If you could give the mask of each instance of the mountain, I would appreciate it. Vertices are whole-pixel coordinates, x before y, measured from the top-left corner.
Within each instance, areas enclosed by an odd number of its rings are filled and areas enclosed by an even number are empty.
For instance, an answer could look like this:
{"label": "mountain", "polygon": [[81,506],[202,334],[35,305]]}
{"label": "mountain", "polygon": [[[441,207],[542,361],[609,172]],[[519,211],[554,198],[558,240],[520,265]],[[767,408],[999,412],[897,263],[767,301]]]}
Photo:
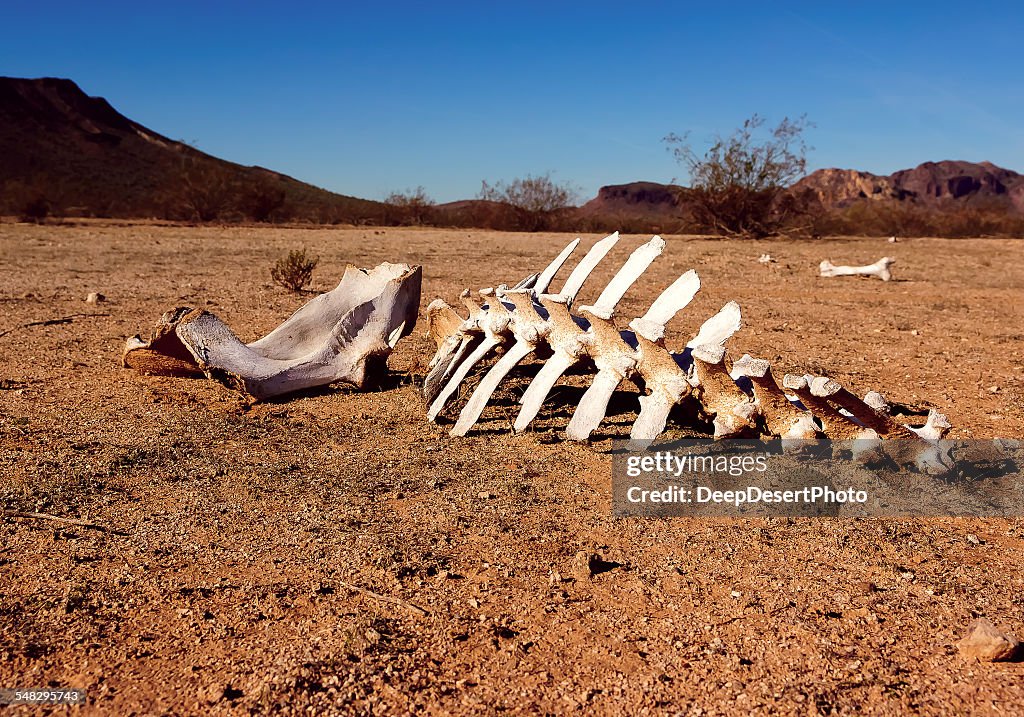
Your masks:
{"label": "mountain", "polygon": [[28,201],[45,201],[55,209],[81,215],[199,219],[244,217],[269,219],[274,214],[330,221],[354,221],[381,216],[387,208],[380,203],[335,194],[265,168],[244,166],[213,157],[179,141],[173,140],[123,116],[103,98],[87,96],[72,80],[53,78],[25,79],[0,76],[0,211],[21,211],[17,205]]}
{"label": "mountain", "polygon": [[793,191],[806,190],[812,192],[824,206],[831,208],[844,207],[861,200],[906,202],[925,209],[946,210],[961,207],[973,207],[1024,214],[1024,175],[997,166],[989,162],[943,161],[924,163],[912,169],[900,170],[886,177],[853,170],[831,169],[818,170],[794,184]]}
{"label": "mountain", "polygon": [[[873,203],[877,206],[910,206],[926,212],[942,212],[967,207],[1008,214],[1024,214],[1024,175],[997,166],[989,162],[942,161],[924,163],[912,169],[901,170],[889,175],[878,175],[863,171],[832,168],[818,170],[796,182],[788,191],[795,196],[810,197],[826,209],[842,209],[858,203]],[[685,192],[679,186],[650,182],[602,186],[597,196],[578,209],[583,218],[606,218],[625,217],[653,222],[667,221],[687,214]]]}
{"label": "mountain", "polygon": [[586,216],[626,216],[649,219],[658,219],[678,215],[681,201],[678,187],[647,181],[639,181],[626,184],[605,186],[600,188],[597,196],[580,207],[580,213]]}

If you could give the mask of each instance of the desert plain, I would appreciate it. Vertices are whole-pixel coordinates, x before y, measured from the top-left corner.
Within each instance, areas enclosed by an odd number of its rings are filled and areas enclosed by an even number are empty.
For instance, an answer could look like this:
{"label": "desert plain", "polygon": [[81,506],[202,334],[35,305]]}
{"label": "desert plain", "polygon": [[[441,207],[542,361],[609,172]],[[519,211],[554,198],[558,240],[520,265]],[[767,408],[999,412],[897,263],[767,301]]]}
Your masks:
{"label": "desert plain", "polygon": [[[419,387],[433,349],[421,310],[436,296],[454,302],[461,290],[514,282],[539,269],[573,236],[408,228],[206,227],[91,221],[54,225],[0,224],[0,502],[5,511],[35,512],[83,520],[104,529],[7,515],[0,522],[0,687],[78,687],[89,693],[85,707],[51,709],[52,714],[524,714],[1012,714],[1024,704],[1024,667],[1019,663],[981,663],[961,657],[954,645],[976,615],[1024,634],[1024,521],[1017,519],[648,519],[612,517],[610,438],[626,435],[637,405],[627,388],[589,445],[560,438],[584,377],[570,377],[554,392],[529,433],[512,435],[513,406],[538,364],[527,365],[509,380],[470,437],[450,438],[451,409],[438,426],[427,422]],[[679,273],[694,267],[703,279],[699,297],[669,326],[669,348],[680,348],[704,319],[731,299],[741,303],[744,321],[729,350],[770,359],[777,372],[827,373],[860,395],[872,389],[917,412],[936,407],[950,418],[954,437],[1024,437],[1024,245],[1015,240],[842,238],[746,242],[668,235],[666,251],[620,304],[621,316],[637,316]],[[248,341],[267,333],[309,298],[273,285],[268,269],[288,250],[303,247],[320,257],[312,288],[331,289],[348,263],[369,267],[386,260],[424,265],[420,324],[389,359],[390,373],[379,389],[363,394],[340,385],[254,405],[217,381],[140,375],[120,366],[122,344],[175,305],[206,307]],[[818,262],[864,264],[895,256],[894,281],[818,277]],[[625,237],[582,290],[590,300],[643,237]],[[673,419],[669,430],[685,436],[689,428]],[[84,302],[91,291],[106,295],[100,304]]]}

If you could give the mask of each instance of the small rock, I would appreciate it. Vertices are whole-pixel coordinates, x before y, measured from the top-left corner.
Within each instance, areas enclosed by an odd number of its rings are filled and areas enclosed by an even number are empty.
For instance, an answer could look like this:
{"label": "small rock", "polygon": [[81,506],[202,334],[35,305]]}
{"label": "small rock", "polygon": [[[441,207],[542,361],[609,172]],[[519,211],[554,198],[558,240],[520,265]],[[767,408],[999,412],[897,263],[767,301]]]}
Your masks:
{"label": "small rock", "polygon": [[376,630],[372,628],[367,628],[364,635],[368,643],[375,645],[381,641],[382,637],[380,633]]}
{"label": "small rock", "polygon": [[988,391],[993,394],[999,393],[1000,389],[1001,388],[997,385],[993,385],[988,388]]}
{"label": "small rock", "polygon": [[586,551],[578,551],[574,556],[571,567],[573,576],[577,581],[584,582],[590,581],[593,575],[592,567],[593,555]]}
{"label": "small rock", "polygon": [[890,236],[888,239],[888,243],[897,243],[898,241],[897,237],[895,236]]}
{"label": "small rock", "polygon": [[562,583],[562,577],[560,573],[556,569],[552,569],[549,573],[549,584],[553,586]]}
{"label": "small rock", "polygon": [[865,594],[869,594],[874,592],[878,589],[874,582],[868,581],[863,581],[858,583],[858,587],[861,593]]}
{"label": "small rock", "polygon": [[489,492],[483,491],[478,494],[478,498],[485,500],[492,499],[496,496]]}
{"label": "small rock", "polygon": [[968,534],[966,537],[967,542],[974,545],[979,545],[982,543],[977,536],[973,534]]}
{"label": "small rock", "polygon": [[732,590],[730,594],[732,598],[738,598],[742,596],[741,592],[736,590]]}
{"label": "small rock", "polygon": [[101,293],[96,292],[92,292],[87,295],[86,299],[86,303],[91,304],[98,304],[106,300],[106,296]]}
{"label": "small rock", "polygon": [[969,625],[966,634],[957,644],[961,654],[965,657],[989,662],[1010,660],[1014,658],[1020,648],[1020,642],[1013,636],[998,629],[995,625],[985,618],[979,618],[972,621]]}
{"label": "small rock", "polygon": [[200,690],[198,695],[199,699],[207,704],[212,705],[218,703],[225,695],[226,690],[230,687],[218,682],[214,682]]}

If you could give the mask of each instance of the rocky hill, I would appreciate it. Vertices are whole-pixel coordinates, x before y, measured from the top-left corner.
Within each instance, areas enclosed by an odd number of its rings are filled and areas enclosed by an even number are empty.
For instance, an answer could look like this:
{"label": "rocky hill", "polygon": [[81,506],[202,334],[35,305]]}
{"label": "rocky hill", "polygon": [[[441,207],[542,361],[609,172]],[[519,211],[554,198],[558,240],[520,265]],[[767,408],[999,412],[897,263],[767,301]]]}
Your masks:
{"label": "rocky hill", "polygon": [[1003,209],[1009,212],[1024,212],[1024,175],[997,166],[989,162],[942,161],[924,163],[912,169],[901,170],[887,176],[842,169],[823,169],[812,173],[795,184],[793,190],[810,190],[824,206],[831,208],[844,207],[861,200],[909,202],[921,208],[941,210],[964,206],[992,209]]}
{"label": "rocky hill", "polygon": [[0,212],[17,213],[33,202],[70,214],[122,217],[163,217],[204,220],[237,217],[263,219],[284,215],[328,221],[353,221],[381,216],[387,209],[382,204],[331,193],[276,172],[258,167],[247,167],[213,157],[179,141],[172,140],[125,117],[103,98],[87,96],[72,80],[55,78],[25,79],[0,76]]}
{"label": "rocky hill", "polygon": [[678,215],[681,202],[679,187],[653,182],[639,181],[626,184],[602,186],[596,197],[579,208],[582,215],[589,216],[614,216],[618,215],[649,219],[658,219]]}

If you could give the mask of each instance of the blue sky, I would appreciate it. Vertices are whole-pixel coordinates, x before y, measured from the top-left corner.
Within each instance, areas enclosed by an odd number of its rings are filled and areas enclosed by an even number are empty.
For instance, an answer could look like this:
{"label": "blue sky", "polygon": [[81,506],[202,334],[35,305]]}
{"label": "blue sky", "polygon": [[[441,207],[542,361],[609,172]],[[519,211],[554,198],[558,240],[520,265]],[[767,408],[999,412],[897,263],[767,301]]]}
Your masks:
{"label": "blue sky", "polygon": [[1024,172],[1024,10],[1011,3],[959,2],[759,3],[658,2],[516,3],[347,3],[181,2],[146,9],[146,3],[9,1],[0,6],[0,75],[71,77],[89,94],[104,96],[121,112],[146,126],[228,160],[272,168],[334,191],[374,199],[421,184],[439,202],[475,196],[483,179],[492,181],[548,172],[579,187],[585,199],[606,183],[686,179],[661,140],[666,134],[689,131],[697,143],[734,128],[755,111],[773,122],[805,113],[817,126],[807,134],[811,169],[836,165],[884,173],[939,159],[986,160]]}

